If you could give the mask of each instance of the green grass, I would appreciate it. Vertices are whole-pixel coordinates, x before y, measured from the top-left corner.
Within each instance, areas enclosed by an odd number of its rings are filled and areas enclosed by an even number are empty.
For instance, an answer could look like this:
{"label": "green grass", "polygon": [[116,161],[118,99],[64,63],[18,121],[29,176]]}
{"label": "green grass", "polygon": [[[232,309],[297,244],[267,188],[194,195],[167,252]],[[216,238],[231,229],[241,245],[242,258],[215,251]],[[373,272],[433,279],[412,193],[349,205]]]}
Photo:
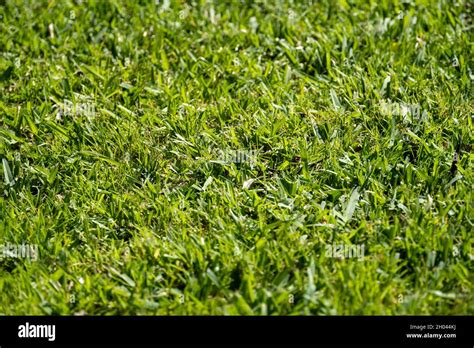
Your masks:
{"label": "green grass", "polygon": [[[312,314],[319,315],[350,314],[474,314],[473,183],[473,31],[470,1],[333,0],[317,1],[194,1],[192,5],[173,1],[19,1],[2,0],[0,12],[0,243],[38,245],[38,260],[8,257],[0,261],[0,314],[178,314]],[[337,245],[364,247],[362,258],[332,258],[327,249]],[[76,112],[58,114],[70,100],[77,108]],[[237,156],[243,161],[227,161]]]}

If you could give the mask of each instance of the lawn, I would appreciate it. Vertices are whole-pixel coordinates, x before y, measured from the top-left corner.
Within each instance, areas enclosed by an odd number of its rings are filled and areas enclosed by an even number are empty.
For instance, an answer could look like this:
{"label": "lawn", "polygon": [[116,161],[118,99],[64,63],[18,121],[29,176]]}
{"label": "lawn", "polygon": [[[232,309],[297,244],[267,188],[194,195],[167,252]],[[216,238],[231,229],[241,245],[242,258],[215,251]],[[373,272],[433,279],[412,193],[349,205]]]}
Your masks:
{"label": "lawn", "polygon": [[473,90],[473,5],[468,1],[421,0],[225,1],[124,1],[108,0],[68,1],[0,0],[0,315],[129,315],[133,314],[180,315],[339,315],[474,314]]}

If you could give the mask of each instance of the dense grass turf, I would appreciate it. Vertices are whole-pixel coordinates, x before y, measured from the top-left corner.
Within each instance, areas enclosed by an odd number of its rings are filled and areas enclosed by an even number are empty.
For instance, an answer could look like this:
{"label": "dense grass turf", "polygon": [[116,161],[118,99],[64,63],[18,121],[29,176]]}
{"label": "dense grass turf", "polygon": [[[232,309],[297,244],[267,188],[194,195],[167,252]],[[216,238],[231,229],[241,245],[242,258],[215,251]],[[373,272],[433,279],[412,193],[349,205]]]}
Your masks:
{"label": "dense grass turf", "polygon": [[[7,256],[0,260],[0,314],[473,314],[473,179],[472,26],[469,1],[334,0],[320,1],[195,1],[191,4],[171,1],[5,1],[0,6],[0,243],[38,245],[38,260]],[[340,257],[339,246],[345,251],[354,246],[359,254]]]}

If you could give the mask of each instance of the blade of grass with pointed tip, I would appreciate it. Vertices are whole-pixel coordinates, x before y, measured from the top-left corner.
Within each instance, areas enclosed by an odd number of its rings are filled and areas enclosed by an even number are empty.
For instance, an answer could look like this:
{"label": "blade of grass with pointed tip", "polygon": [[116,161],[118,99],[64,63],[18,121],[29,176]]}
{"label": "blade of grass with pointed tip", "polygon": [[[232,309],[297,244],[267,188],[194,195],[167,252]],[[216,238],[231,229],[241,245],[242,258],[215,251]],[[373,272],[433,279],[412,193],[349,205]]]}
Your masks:
{"label": "blade of grass with pointed tip", "polygon": [[352,193],[350,197],[349,201],[343,216],[345,221],[346,222],[347,222],[351,219],[353,215],[359,199],[360,195],[358,191],[358,188],[355,188]]}
{"label": "blade of grass with pointed tip", "polygon": [[4,172],[5,181],[6,185],[13,186],[14,182],[14,179],[8,163],[6,159],[4,157],[2,160]]}

